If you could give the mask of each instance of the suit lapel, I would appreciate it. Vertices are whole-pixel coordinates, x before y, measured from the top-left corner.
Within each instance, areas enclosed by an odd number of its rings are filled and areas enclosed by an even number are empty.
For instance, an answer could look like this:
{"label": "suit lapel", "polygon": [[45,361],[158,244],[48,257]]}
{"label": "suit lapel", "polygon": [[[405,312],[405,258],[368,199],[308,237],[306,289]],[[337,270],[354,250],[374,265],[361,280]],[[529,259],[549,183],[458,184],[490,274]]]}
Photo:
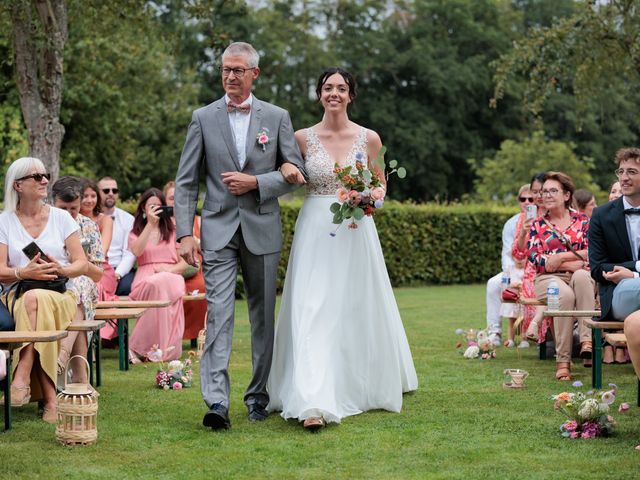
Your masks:
{"label": "suit lapel", "polygon": [[235,165],[239,171],[240,170],[240,166],[234,140],[233,134],[231,129],[224,99],[221,99],[217,104],[216,116],[217,118],[218,127]]}
{"label": "suit lapel", "polygon": [[624,249],[625,258],[633,259],[627,228],[622,197],[621,197],[613,203],[609,218],[622,246]]}
{"label": "suit lapel", "polygon": [[258,99],[254,97],[252,104],[251,117],[246,140],[246,153],[245,168],[249,160],[250,154],[257,143],[257,138],[260,127],[261,129],[262,115],[263,117],[262,103]]}

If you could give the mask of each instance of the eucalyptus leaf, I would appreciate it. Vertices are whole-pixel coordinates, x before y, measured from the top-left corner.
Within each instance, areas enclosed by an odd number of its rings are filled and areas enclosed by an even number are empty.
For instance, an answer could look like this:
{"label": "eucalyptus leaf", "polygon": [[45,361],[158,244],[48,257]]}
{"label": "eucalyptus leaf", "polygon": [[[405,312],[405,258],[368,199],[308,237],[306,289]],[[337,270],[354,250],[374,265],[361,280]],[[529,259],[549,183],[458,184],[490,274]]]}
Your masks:
{"label": "eucalyptus leaf", "polygon": [[388,164],[391,169],[396,168],[398,164],[397,160],[393,159],[395,160],[391,160]]}
{"label": "eucalyptus leaf", "polygon": [[331,213],[335,213],[334,214],[340,210],[341,204],[337,202],[335,202],[330,205],[330,209]]}
{"label": "eucalyptus leaf", "polygon": [[362,175],[365,181],[365,182],[370,183],[372,178],[372,175],[370,171],[368,170],[364,170],[366,171],[363,171]]}
{"label": "eucalyptus leaf", "polygon": [[406,177],[407,173],[405,168],[404,167],[400,167],[399,169],[398,167],[397,174],[400,179],[401,177],[401,179]]}
{"label": "eucalyptus leaf", "polygon": [[364,216],[364,211],[362,208],[358,207],[354,209],[353,213],[353,217],[357,220],[359,220],[363,218]]}
{"label": "eucalyptus leaf", "polygon": [[337,224],[341,224],[343,220],[343,218],[340,212],[336,212],[333,217],[332,223]]}

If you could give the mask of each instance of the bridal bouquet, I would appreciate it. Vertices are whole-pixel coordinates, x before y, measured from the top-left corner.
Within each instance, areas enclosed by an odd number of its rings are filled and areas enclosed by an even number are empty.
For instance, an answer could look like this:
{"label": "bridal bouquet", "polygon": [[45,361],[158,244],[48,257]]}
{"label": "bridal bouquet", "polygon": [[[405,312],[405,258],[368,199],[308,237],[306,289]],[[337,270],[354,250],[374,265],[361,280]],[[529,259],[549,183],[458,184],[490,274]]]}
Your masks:
{"label": "bridal bouquet", "polygon": [[463,357],[469,359],[480,358],[484,360],[487,359],[496,358],[496,348],[494,343],[489,338],[487,330],[479,330],[471,329],[467,330],[457,329],[456,334],[463,336],[463,341],[459,341],[455,347],[461,350],[464,347]]}
{"label": "bridal bouquet", "polygon": [[[561,425],[560,432],[563,437],[575,439],[577,438],[588,439],[612,434],[617,425],[614,419],[609,413],[615,400],[617,389],[616,384],[609,384],[610,390],[599,392],[592,390],[585,393],[579,392],[572,393],[564,392],[552,397],[555,403],[555,409],[560,411],[567,416],[568,420]],[[622,414],[629,409],[629,403],[622,403],[618,409]],[[582,387],[582,382],[575,381],[573,387]]]}
{"label": "bridal bouquet", "polygon": [[177,360],[170,361],[165,368],[163,362],[158,370],[155,378],[157,386],[165,390],[178,390],[192,386],[193,376],[193,372],[192,368],[193,358],[196,354],[192,351],[189,351],[189,357],[183,361]]}
{"label": "bridal bouquet", "polygon": [[[340,186],[336,192],[338,201],[330,205],[330,210],[333,215],[333,223],[338,225],[337,229],[346,220],[352,220],[347,228],[354,229],[358,228],[356,221],[360,220],[365,216],[373,216],[378,208],[383,207],[386,191],[381,181],[383,177],[388,180],[389,175],[395,173],[401,178],[406,177],[406,170],[402,167],[398,167],[398,163],[395,159],[389,162],[390,171],[385,175],[386,166],[383,157],[387,149],[383,146],[374,164],[373,172],[368,169],[363,162],[364,155],[359,151],[356,155],[355,172],[351,166],[341,167],[336,163],[334,169],[335,179]],[[335,231],[330,234],[335,237]]]}

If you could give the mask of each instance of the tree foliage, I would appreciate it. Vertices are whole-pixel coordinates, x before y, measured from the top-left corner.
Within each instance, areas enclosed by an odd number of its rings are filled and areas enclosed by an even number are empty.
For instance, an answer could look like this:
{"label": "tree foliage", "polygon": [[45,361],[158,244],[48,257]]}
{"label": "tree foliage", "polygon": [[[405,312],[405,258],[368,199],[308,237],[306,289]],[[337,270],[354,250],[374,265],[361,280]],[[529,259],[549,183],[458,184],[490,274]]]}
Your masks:
{"label": "tree foliage", "polygon": [[552,170],[561,171],[572,177],[576,188],[583,188],[598,194],[598,187],[593,184],[590,170],[593,166],[593,160],[585,157],[579,157],[574,153],[575,145],[545,138],[544,132],[538,131],[528,138],[520,142],[509,140],[502,142],[500,149],[493,158],[485,158],[482,165],[478,166],[471,162],[478,178],[476,182],[476,191],[481,199],[508,199],[516,193],[521,185],[528,182],[532,177],[538,173]]}

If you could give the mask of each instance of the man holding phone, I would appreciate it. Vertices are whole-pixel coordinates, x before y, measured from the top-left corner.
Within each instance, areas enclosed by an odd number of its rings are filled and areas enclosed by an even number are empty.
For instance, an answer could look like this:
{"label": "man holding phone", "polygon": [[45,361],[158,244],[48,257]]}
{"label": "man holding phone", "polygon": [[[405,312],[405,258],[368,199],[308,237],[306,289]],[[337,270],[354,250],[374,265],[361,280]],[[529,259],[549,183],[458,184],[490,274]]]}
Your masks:
{"label": "man holding phone", "polygon": [[98,185],[103,208],[103,213],[112,217],[114,221],[112,238],[108,253],[108,260],[110,265],[114,268],[118,285],[115,294],[121,296],[125,296],[129,295],[134,278],[135,272],[132,268],[136,260],[135,256],[128,250],[128,236],[133,227],[134,217],[125,211],[115,206],[119,197],[119,191],[117,181],[110,177],[106,176],[99,180]]}

